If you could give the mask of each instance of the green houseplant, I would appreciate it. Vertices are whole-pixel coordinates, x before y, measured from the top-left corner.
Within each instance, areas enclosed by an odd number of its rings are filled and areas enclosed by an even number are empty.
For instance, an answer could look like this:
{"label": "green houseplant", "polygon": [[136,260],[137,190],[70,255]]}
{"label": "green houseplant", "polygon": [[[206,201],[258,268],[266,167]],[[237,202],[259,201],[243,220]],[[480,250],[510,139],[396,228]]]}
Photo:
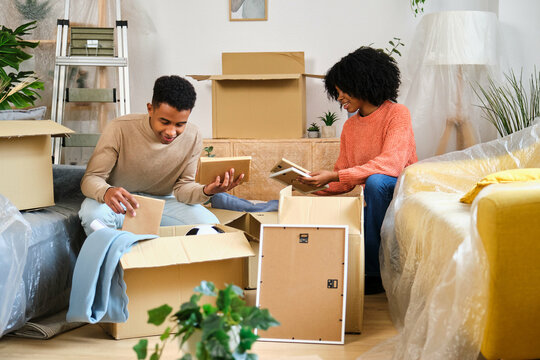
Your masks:
{"label": "green houseplant", "polygon": [[308,134],[308,138],[319,138],[320,136],[320,127],[314,122],[312,123],[311,123],[307,130]]}
{"label": "green houseplant", "polygon": [[485,88],[478,84],[478,90],[473,87],[473,89],[481,103],[480,107],[483,111],[485,118],[495,126],[500,136],[505,136],[527,127],[531,125],[535,118],[540,116],[540,72],[535,69],[529,80],[529,91],[526,90],[522,79],[522,73],[518,78],[513,71],[503,74],[506,80],[506,84],[500,85],[496,84],[492,77],[488,77],[488,86]]}
{"label": "green houseplant", "polygon": [[[19,71],[20,64],[24,61],[29,59],[33,56],[25,52],[25,48],[34,48],[38,46],[38,42],[24,41],[21,36],[26,35],[36,27],[36,22],[33,21],[22,25],[14,30],[2,26],[0,30],[0,110],[6,110],[12,107],[19,108],[23,108],[34,105],[35,100],[40,97],[38,90],[43,90],[43,83],[39,81],[36,75],[33,71]],[[14,72],[9,70],[16,70]]]}
{"label": "green houseplant", "polygon": [[319,116],[319,118],[324,124],[324,126],[322,126],[322,137],[325,138],[332,138],[336,136],[336,130],[333,124],[340,119],[338,117],[335,112],[328,111],[323,114],[323,116]]}
{"label": "green houseplant", "polygon": [[[174,324],[172,327],[168,327],[160,337],[161,345],[157,344],[153,347],[153,352],[150,356],[149,360],[156,360],[160,359],[167,341],[173,338],[178,338],[184,354],[180,360],[192,360],[194,355],[197,360],[223,359],[240,360],[252,360],[257,359],[256,355],[248,352],[258,337],[253,333],[253,329],[266,329],[280,324],[270,315],[267,309],[248,306],[242,298],[243,290],[234,285],[230,285],[216,294],[214,283],[203,281],[195,288],[190,300],[182,304],[180,308],[171,318]],[[157,308],[149,310],[149,322],[159,326],[168,318],[173,309],[168,305],[163,305]],[[139,360],[146,359],[148,352],[148,339],[143,339],[133,348]],[[216,297],[215,305],[208,303],[201,306],[198,303],[203,295]]]}

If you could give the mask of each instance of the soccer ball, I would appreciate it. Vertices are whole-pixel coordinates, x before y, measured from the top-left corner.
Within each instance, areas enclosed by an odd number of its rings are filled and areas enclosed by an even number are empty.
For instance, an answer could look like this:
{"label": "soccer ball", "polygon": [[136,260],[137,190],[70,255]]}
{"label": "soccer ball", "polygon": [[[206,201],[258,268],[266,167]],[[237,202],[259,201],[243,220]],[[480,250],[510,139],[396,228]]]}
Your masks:
{"label": "soccer ball", "polygon": [[187,235],[198,235],[211,234],[224,233],[224,231],[216,226],[212,225],[199,225],[199,226],[191,228],[186,234]]}

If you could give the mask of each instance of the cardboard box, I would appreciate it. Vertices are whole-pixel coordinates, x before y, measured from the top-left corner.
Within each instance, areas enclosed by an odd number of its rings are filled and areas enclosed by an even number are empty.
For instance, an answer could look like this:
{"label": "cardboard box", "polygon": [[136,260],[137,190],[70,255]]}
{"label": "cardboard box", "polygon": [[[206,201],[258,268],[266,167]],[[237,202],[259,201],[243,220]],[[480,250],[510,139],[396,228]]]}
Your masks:
{"label": "cardboard box", "polygon": [[222,53],[222,75],[188,75],[199,81],[212,80],[212,122],[213,138],[289,139],[294,138],[302,138],[306,130],[305,89],[305,77],[323,78],[321,75],[305,74],[304,52],[255,52],[251,53]]}
{"label": "cardboard box", "polygon": [[257,307],[268,308],[273,317],[282,324],[267,330],[257,330],[260,340],[341,344],[344,344],[347,271],[348,238],[347,226],[297,225],[287,225],[276,224],[262,226],[261,233],[259,259],[259,285],[257,291]]}
{"label": "cardboard box", "polygon": [[[209,235],[183,236],[196,225],[162,227],[158,238],[137,243],[131,250],[122,257],[120,262],[124,272],[124,279],[127,288],[126,293],[129,299],[128,307],[129,315],[126,323],[102,323],[102,327],[116,339],[160,335],[170,323],[166,322],[160,327],[147,323],[148,317],[147,311],[167,303],[176,311],[181,304],[189,300],[195,287],[203,280],[211,281],[220,289],[227,284],[241,285],[244,280],[245,257],[255,256],[243,232],[227,226],[217,225],[226,232]],[[201,304],[210,300],[202,297]]]}
{"label": "cardboard box", "polygon": [[54,205],[51,147],[51,136],[65,136],[74,132],[66,127],[49,120],[24,120],[20,121],[0,121],[0,168],[2,172],[0,179],[0,194],[5,196],[20,210],[39,208]]}
{"label": "cardboard box", "polygon": [[[209,208],[210,211],[214,213],[221,223],[244,232],[254,252],[258,255],[259,249],[259,238],[262,224],[278,224],[278,216],[277,212],[251,212],[253,213],[235,211],[220,209]],[[247,257],[245,271],[245,281],[243,285],[245,289],[257,289],[258,263],[258,257]]]}
{"label": "cardboard box", "polygon": [[364,289],[364,266],[363,211],[363,194],[357,197],[325,196],[318,197],[312,196],[292,196],[292,189],[290,185],[281,191],[278,214],[278,224],[301,224],[324,225],[348,225],[349,229],[348,255],[349,257],[345,332],[358,333],[362,331],[363,319]]}

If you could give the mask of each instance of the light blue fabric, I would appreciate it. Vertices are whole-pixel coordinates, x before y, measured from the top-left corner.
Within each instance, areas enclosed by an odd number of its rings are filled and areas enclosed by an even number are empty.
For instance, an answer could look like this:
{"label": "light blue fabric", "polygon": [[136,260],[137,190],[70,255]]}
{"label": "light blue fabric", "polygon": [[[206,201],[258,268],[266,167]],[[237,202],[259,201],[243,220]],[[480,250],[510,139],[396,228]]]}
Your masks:
{"label": "light blue fabric", "polygon": [[116,230],[109,228],[103,228],[92,233],[83,244],[75,265],[68,313],[66,317],[68,322],[87,322],[91,323],[102,322],[124,322],[128,319],[126,287],[123,277],[123,271],[120,265],[119,261],[123,254],[128,252],[133,244],[140,240],[156,238],[156,235],[136,235],[129,232]]}
{"label": "light blue fabric", "polygon": [[239,198],[233,195],[226,193],[219,193],[212,196],[211,200],[211,204],[213,208],[232,210],[236,211],[257,212],[269,212],[278,210],[279,200],[270,200],[266,202],[258,203],[253,203],[245,199]]}
{"label": "light blue fabric", "polygon": [[[161,220],[161,226],[193,225],[198,224],[214,224],[219,223],[218,218],[202,205],[198,204],[192,205],[178,202],[174,196],[156,196],[140,193],[133,193],[139,195],[165,200],[165,204]],[[83,228],[88,236],[93,232],[89,224],[95,219],[99,219],[108,227],[117,229],[121,228],[124,220],[124,215],[115,213],[105,204],[90,198],[86,198],[81,205],[79,215]]]}

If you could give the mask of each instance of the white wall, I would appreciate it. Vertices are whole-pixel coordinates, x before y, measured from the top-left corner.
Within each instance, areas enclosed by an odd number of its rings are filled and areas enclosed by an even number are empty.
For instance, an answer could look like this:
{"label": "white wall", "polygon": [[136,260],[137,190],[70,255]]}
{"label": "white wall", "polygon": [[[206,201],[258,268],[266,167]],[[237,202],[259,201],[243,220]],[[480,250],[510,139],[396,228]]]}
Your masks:
{"label": "white wall", "polygon": [[[405,44],[409,43],[416,21],[406,0],[268,0],[268,21],[252,21],[230,22],[228,16],[228,0],[165,1],[129,0],[129,7],[126,12],[129,22],[129,39],[132,98],[132,111],[145,112],[145,105],[150,99],[155,78],[164,74],[221,74],[221,52],[278,51],[301,51],[305,53],[306,69],[308,73],[323,74],[343,56],[361,46],[372,44],[384,48],[392,37],[400,37]],[[341,112],[341,120],[337,123],[339,132],[346,117],[346,112],[340,110],[338,104],[327,99],[322,81],[317,79],[307,79],[307,90],[306,110],[308,123],[314,121],[327,110]],[[211,137],[211,82],[193,82],[198,94],[198,99],[190,120],[198,124],[205,137]],[[403,52],[405,58],[407,50],[406,45]]]}
{"label": "white wall", "polygon": [[[385,48],[392,37],[400,37],[405,45],[402,51],[403,56],[397,58],[403,73],[403,94],[406,90],[409,79],[406,66],[408,51],[419,17],[415,18],[411,11],[407,0],[268,0],[268,20],[231,22],[228,16],[228,0],[124,0],[124,13],[129,22],[130,77],[132,93],[132,112],[144,112],[146,102],[150,101],[153,82],[158,76],[166,74],[221,74],[221,52],[276,51],[305,51],[306,73],[323,74],[343,56],[364,44]],[[498,12],[505,32],[506,41],[513,45],[507,66],[519,69],[523,64],[528,72],[535,63],[540,67],[540,21],[540,0],[426,0],[425,12],[448,10],[484,10]],[[341,120],[337,124],[339,133],[347,115],[345,111],[341,111],[337,103],[327,99],[321,80],[307,79],[307,123],[315,121],[324,111],[331,110],[341,114]],[[193,82],[198,94],[198,99],[190,121],[199,125],[205,137],[211,137],[211,82]]]}

